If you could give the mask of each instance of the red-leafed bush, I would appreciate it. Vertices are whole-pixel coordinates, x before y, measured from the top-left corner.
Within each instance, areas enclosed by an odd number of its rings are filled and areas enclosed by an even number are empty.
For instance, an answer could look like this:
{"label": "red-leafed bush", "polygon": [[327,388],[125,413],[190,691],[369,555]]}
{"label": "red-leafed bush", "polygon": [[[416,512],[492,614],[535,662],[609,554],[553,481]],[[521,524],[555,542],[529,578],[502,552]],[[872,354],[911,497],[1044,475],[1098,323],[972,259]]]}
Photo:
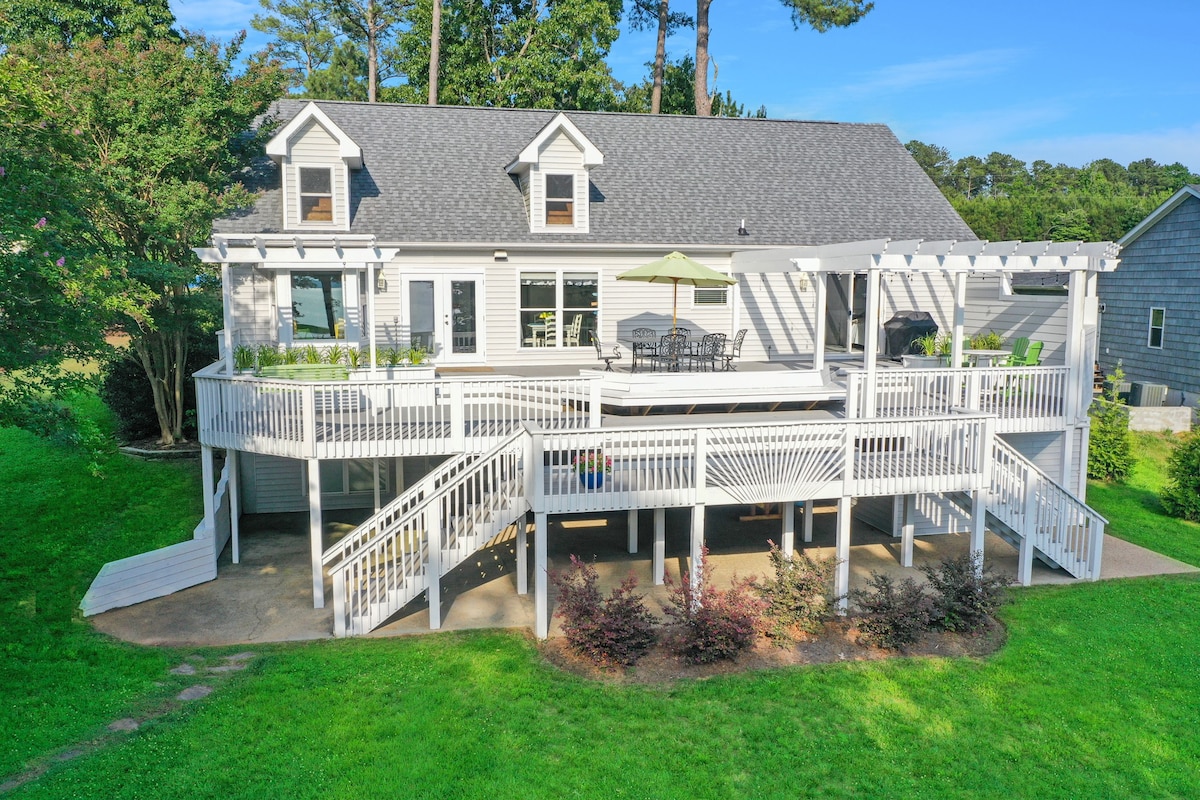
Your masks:
{"label": "red-leafed bush", "polygon": [[708,562],[708,549],[704,548],[700,559],[699,582],[693,587],[689,574],[685,574],[678,586],[667,576],[670,593],[670,605],[664,612],[673,620],[676,630],[672,642],[673,650],[691,664],[703,664],[725,659],[731,659],[753,646],[762,629],[764,612],[767,604],[755,591],[753,579],[735,579],[728,589],[719,589],[713,586],[711,578],[712,569]]}
{"label": "red-leafed bush", "polygon": [[655,625],[659,620],[646,608],[641,595],[635,594],[637,579],[632,573],[604,599],[597,586],[598,575],[594,565],[586,563],[571,554],[571,569],[552,572],[550,578],[558,593],[557,615],[563,619],[563,631],[568,644],[573,651],[599,664],[610,664],[626,667],[635,664],[656,641]]}

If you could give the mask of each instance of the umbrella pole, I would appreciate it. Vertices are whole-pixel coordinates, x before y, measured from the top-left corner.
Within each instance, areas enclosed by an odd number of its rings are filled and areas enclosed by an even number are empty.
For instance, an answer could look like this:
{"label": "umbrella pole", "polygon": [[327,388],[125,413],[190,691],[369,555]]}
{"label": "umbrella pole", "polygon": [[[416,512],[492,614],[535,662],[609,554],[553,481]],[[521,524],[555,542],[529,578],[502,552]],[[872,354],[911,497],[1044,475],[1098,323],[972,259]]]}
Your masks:
{"label": "umbrella pole", "polygon": [[678,279],[673,280],[674,291],[673,298],[673,316],[671,333],[675,332],[677,317],[677,303]]}

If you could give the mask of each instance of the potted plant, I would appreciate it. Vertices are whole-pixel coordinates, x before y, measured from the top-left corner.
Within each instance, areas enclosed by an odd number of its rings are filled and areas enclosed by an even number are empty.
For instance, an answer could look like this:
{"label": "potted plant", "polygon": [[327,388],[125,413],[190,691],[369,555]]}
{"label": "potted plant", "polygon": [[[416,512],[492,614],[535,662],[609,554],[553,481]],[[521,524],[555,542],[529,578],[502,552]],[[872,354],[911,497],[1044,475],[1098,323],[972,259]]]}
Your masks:
{"label": "potted plant", "polygon": [[233,351],[233,356],[234,368],[236,372],[251,371],[255,368],[255,352],[251,347],[244,345],[237,345]]}
{"label": "potted plant", "polygon": [[429,352],[421,345],[411,345],[407,352],[407,358],[410,364],[414,366],[418,366],[424,363]]}
{"label": "potted plant", "polygon": [[589,489],[596,489],[602,487],[604,480],[604,476],[612,471],[612,457],[604,455],[601,450],[591,450],[576,454],[574,458],[573,463],[578,473],[581,484]]}
{"label": "potted plant", "polygon": [[917,352],[913,354],[905,354],[901,357],[903,366],[913,368],[935,368],[941,365],[940,351],[942,344],[942,337],[938,336],[937,331],[932,331],[912,340],[910,349]]}

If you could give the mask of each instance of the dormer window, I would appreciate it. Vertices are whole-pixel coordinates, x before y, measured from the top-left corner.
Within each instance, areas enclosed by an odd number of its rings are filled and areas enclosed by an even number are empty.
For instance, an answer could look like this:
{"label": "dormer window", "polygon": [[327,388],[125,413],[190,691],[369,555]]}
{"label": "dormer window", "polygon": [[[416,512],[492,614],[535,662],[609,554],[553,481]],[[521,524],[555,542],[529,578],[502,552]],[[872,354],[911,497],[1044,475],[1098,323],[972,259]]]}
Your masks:
{"label": "dormer window", "polygon": [[333,222],[333,189],[332,170],[328,168],[299,167],[299,187],[300,221],[305,222]]}
{"label": "dormer window", "polygon": [[546,176],[546,225],[564,225],[571,226],[575,225],[574,204],[574,175],[551,174]]}

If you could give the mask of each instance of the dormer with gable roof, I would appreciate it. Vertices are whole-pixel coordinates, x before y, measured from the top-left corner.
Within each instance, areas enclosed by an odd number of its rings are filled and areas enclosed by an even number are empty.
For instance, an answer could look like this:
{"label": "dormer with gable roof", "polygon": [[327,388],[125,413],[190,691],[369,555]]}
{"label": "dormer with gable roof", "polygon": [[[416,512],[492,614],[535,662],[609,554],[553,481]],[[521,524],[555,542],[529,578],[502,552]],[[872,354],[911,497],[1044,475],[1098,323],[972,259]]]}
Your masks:
{"label": "dormer with gable roof", "polygon": [[531,233],[590,233],[589,186],[589,169],[603,164],[603,155],[565,114],[560,113],[540,131],[507,168],[508,172],[518,179],[525,201]]}
{"label": "dormer with gable roof", "polygon": [[350,170],[362,168],[362,149],[314,103],[310,103],[269,141],[266,148],[267,155],[279,164],[282,177],[283,227],[284,231],[345,231],[350,229]]}

